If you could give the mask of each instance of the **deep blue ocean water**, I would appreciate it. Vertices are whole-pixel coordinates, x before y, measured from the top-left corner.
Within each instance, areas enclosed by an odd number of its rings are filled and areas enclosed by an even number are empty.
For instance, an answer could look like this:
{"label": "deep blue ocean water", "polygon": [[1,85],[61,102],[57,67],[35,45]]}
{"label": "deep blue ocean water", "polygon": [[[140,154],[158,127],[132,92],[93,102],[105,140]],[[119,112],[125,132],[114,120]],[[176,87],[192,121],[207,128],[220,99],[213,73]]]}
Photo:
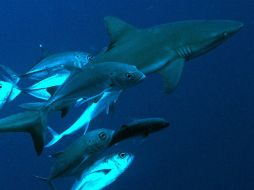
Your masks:
{"label": "deep blue ocean water", "polygon": [[[138,27],[147,27],[159,24],[183,20],[198,19],[229,19],[243,21],[246,25],[241,31],[219,47],[205,55],[186,63],[182,79],[176,91],[168,96],[163,93],[162,79],[156,75],[151,75],[141,84],[124,92],[120,98],[116,107],[116,113],[110,116],[102,114],[92,123],[91,128],[106,128],[117,129],[120,125],[131,121],[136,118],[153,117],[163,117],[171,122],[171,128],[152,135],[145,139],[140,138],[124,142],[115,147],[111,151],[127,151],[135,154],[135,161],[127,171],[114,183],[105,189],[118,190],[138,190],[142,189],[151,190],[159,189],[186,190],[254,190],[254,99],[254,4],[253,0],[180,0],[176,1],[166,0],[118,0],[66,0],[60,1],[40,0],[8,1],[0,1],[0,63],[7,65],[19,73],[26,72],[40,57],[39,43],[43,43],[52,53],[74,50],[81,50],[96,54],[107,45],[108,39],[102,18],[109,15],[116,16]],[[36,156],[30,137],[25,134],[0,134],[0,190],[43,190],[48,189],[47,185],[34,179],[33,174],[47,176],[49,172],[52,160],[48,158],[48,154],[62,149],[74,139],[74,136],[65,138],[63,143],[45,151],[41,157]],[[0,111],[1,117],[20,111],[16,106],[21,103],[32,101],[31,97],[23,95]],[[79,111],[74,111],[63,121],[56,119],[51,119],[52,126],[60,131],[78,115]],[[56,181],[59,190],[69,190],[73,180],[64,178]]]}

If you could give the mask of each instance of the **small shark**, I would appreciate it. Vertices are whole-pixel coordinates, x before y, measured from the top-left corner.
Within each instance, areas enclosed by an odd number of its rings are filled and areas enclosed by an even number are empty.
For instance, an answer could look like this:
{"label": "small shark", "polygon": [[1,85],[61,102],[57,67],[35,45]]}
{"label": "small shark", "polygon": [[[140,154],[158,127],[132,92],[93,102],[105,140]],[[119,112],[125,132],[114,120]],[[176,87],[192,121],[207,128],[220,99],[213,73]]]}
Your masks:
{"label": "small shark", "polygon": [[91,62],[94,63],[99,63],[107,61],[115,61],[122,62],[137,66],[137,68],[145,74],[158,73],[164,78],[165,93],[171,93],[177,86],[181,76],[183,68],[185,62],[204,54],[215,48],[221,44],[236,33],[243,27],[243,23],[229,20],[194,20],[164,24],[145,29],[139,29],[115,17],[105,17],[105,22],[106,28],[110,37],[110,42],[107,48],[94,58]]}

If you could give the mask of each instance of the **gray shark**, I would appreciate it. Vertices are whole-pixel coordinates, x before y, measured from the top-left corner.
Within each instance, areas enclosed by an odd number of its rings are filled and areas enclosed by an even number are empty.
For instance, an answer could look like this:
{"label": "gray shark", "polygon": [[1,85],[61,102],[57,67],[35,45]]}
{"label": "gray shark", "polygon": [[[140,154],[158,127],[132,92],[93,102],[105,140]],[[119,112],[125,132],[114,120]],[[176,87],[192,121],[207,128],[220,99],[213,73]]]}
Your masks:
{"label": "gray shark", "polygon": [[128,63],[137,66],[137,68],[145,74],[158,73],[164,78],[165,90],[168,93],[172,92],[177,86],[181,76],[184,64],[187,61],[204,54],[215,48],[226,40],[232,36],[242,28],[243,24],[239,22],[227,20],[203,20],[178,22],[161,25],[145,29],[139,29],[115,17],[105,17],[105,24],[110,38],[110,42],[107,48],[98,55],[92,61],[93,63],[97,63],[109,61],[114,61]]}

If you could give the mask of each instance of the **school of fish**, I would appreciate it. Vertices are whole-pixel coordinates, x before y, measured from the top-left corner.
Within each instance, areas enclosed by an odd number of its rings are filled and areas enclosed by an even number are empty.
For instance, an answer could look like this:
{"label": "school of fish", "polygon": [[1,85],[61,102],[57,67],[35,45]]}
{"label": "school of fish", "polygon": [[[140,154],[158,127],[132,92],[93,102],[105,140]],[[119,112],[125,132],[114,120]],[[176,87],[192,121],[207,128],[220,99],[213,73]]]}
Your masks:
{"label": "school of fish", "polygon": [[[103,112],[110,113],[122,93],[127,89],[135,86],[147,79],[150,74],[157,73],[163,77],[165,91],[168,95],[175,90],[179,83],[182,73],[184,63],[196,57],[204,54],[215,48],[231,37],[243,27],[243,23],[229,20],[205,20],[185,21],[165,24],[143,29],[137,28],[116,17],[105,17],[105,25],[110,38],[108,46],[97,55],[79,51],[71,51],[42,56],[41,60],[22,74],[18,74],[7,65],[0,65],[0,109],[7,109],[6,104],[11,102],[24,93],[40,100],[36,102],[25,102],[20,105],[21,111],[0,119],[0,133],[25,132],[31,135],[35,150],[38,156],[42,154],[44,148],[48,148],[60,142],[64,136],[75,134],[82,130],[82,134],[62,151],[50,155],[55,161],[48,177],[34,176],[43,181],[53,190],[58,189],[52,181],[64,177],[74,177],[73,185],[68,189],[75,190],[100,190],[114,182],[131,164],[135,157],[132,153],[122,152],[114,153],[110,152],[110,148],[124,140],[138,136],[146,137],[150,134],[169,127],[169,122],[162,118],[147,118],[136,120],[128,124],[124,124],[120,129],[116,130],[103,128],[94,130],[89,129],[89,123]],[[48,121],[48,115],[59,110],[63,119],[71,110],[86,105],[85,110],[75,122],[61,133],[57,133],[52,125]],[[45,142],[47,133],[51,134],[52,138],[49,142]],[[30,81],[31,85],[26,86],[19,81]]]}

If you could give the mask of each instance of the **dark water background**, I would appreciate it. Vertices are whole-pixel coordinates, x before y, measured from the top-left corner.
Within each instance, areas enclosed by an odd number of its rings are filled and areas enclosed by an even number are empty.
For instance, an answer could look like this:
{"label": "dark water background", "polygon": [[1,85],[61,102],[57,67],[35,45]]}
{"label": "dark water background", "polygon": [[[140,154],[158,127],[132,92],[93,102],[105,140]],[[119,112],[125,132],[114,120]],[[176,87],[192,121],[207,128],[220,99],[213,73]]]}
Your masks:
{"label": "dark water background", "polygon": [[[250,0],[123,0],[39,0],[10,0],[0,2],[0,63],[8,65],[19,73],[24,72],[40,58],[39,42],[43,44],[53,52],[59,52],[73,50],[80,50],[95,53],[107,45],[108,39],[103,22],[103,17],[109,15],[117,16],[138,27],[147,27],[163,23],[192,19],[232,19],[244,22],[245,26],[240,32],[221,46],[206,55],[186,63],[181,83],[175,92],[169,96],[163,94],[161,78],[156,75],[151,75],[143,84],[128,90],[120,97],[115,114],[109,117],[102,115],[93,122],[90,129],[102,127],[116,129],[122,124],[137,118],[156,116],[163,117],[170,121],[172,127],[145,139],[130,140],[115,147],[115,151],[127,151],[135,154],[136,158],[129,170],[107,189],[118,190],[138,190],[143,189],[150,190],[161,189],[184,190],[188,189],[199,190],[254,190],[254,141],[254,50],[254,1]],[[21,134],[2,134],[0,140],[0,190],[45,190],[49,187],[33,178],[33,174],[46,176],[52,163],[47,157],[48,153],[63,149],[65,145],[70,143],[75,137],[66,138],[63,143],[49,150],[44,151],[43,156],[38,158],[35,154],[29,135]],[[16,106],[21,103],[36,100],[24,95],[5,107],[1,112],[0,117],[20,111]],[[60,131],[78,116],[78,112],[73,112],[62,122],[55,114],[55,119],[51,119],[51,126]],[[56,183],[60,190],[68,190],[72,182],[72,179],[60,179]]]}

